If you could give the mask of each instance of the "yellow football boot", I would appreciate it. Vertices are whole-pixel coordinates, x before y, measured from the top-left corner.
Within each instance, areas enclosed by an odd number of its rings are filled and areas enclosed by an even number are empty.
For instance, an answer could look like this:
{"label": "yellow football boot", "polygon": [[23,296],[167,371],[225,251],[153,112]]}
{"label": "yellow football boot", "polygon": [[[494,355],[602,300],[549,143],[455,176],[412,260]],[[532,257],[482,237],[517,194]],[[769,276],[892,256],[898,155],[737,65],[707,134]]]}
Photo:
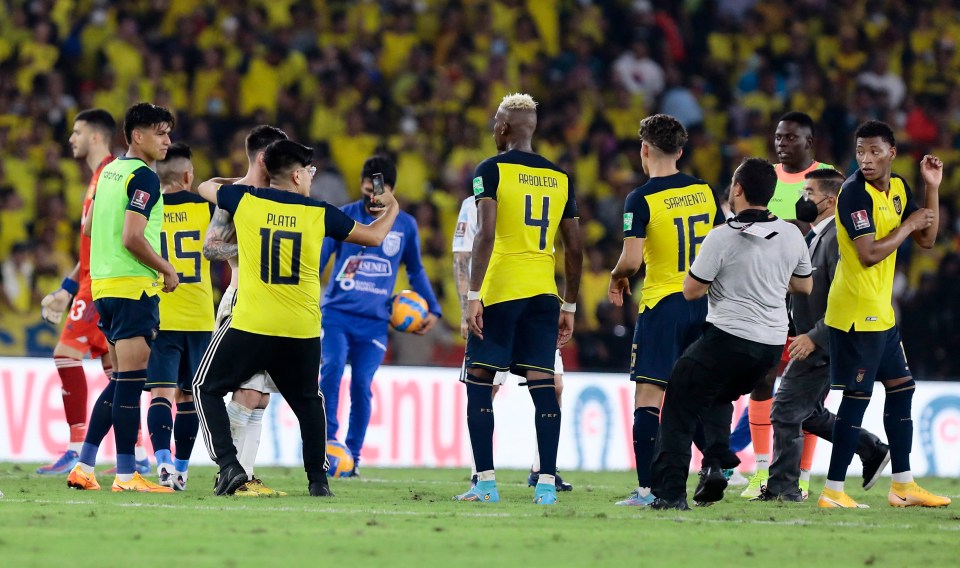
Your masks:
{"label": "yellow football boot", "polygon": [[275,490],[268,487],[258,478],[255,477],[239,488],[238,488],[234,495],[244,497],[276,497],[287,496],[286,492]]}
{"label": "yellow football boot", "polygon": [[101,488],[93,473],[89,474],[85,473],[81,468],[80,465],[76,465],[70,472],[67,478],[67,483],[68,487],[80,490],[100,490]]}
{"label": "yellow football boot", "polygon": [[888,501],[891,506],[900,507],[920,506],[925,507],[945,507],[951,503],[951,498],[935,495],[920,487],[916,482],[900,483],[893,482],[890,490],[888,494]]}
{"label": "yellow football boot", "polygon": [[870,507],[867,505],[858,503],[843,491],[836,491],[824,488],[818,500],[818,507],[823,508],[856,508],[863,509]]}
{"label": "yellow football boot", "polygon": [[128,481],[121,481],[116,477],[111,487],[113,492],[123,492],[127,491],[138,492],[161,493],[173,493],[174,489],[170,487],[166,487],[149,481],[144,478],[138,473],[134,473],[132,479]]}

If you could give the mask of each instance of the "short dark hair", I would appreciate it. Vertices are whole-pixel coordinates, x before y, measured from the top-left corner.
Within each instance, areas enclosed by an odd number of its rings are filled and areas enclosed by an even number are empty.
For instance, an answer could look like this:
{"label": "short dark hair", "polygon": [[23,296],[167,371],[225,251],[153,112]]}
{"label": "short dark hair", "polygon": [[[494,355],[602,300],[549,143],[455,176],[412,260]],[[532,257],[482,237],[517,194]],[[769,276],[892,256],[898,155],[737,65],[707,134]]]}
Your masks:
{"label": "short dark hair", "polygon": [[313,149],[290,140],[285,139],[276,141],[265,147],[264,162],[269,177],[282,176],[297,168],[309,165],[313,157]]}
{"label": "short dark hair", "polygon": [[108,143],[112,140],[116,130],[116,123],[111,114],[107,111],[102,109],[95,108],[85,110],[78,113],[74,119],[75,122],[82,121],[103,133]]}
{"label": "short dark hair", "polygon": [[181,142],[177,142],[169,145],[165,158],[157,163],[157,173],[160,178],[161,183],[165,184],[173,181],[182,174],[183,170],[174,168],[172,163],[178,160],[191,160],[192,156],[192,151],[186,143]]}
{"label": "short dark hair", "polygon": [[760,158],[745,158],[734,173],[733,184],[739,184],[743,189],[745,198],[750,205],[759,206],[767,206],[774,193],[777,182],[777,175],[775,169],[767,160]]}
{"label": "short dark hair", "polygon": [[384,185],[395,187],[397,178],[397,172],[396,167],[392,159],[382,154],[378,154],[370,157],[364,162],[361,172],[361,181],[364,179],[372,179],[373,174],[378,173],[383,174]]}
{"label": "short dark hair", "polygon": [[870,120],[860,125],[855,132],[855,139],[864,138],[880,137],[892,147],[896,147],[893,129],[887,124],[883,122],[875,120]]}
{"label": "short dark hair", "polygon": [[803,112],[797,111],[790,111],[780,117],[779,122],[792,122],[809,129],[811,133],[811,136],[815,136],[815,123],[811,116]]}
{"label": "short dark hair", "polygon": [[822,191],[835,197],[837,196],[845,179],[842,173],[833,168],[822,168],[810,171],[805,175],[805,179],[816,181],[818,188]]}
{"label": "short dark hair", "polygon": [[135,129],[140,128],[150,128],[166,124],[172,129],[175,125],[175,120],[173,115],[170,110],[147,102],[140,102],[130,107],[126,112],[124,118],[124,132],[126,140],[128,144],[132,141],[132,134]]}
{"label": "short dark hair", "polygon": [[269,125],[258,125],[250,131],[245,140],[245,146],[248,157],[266,149],[271,143],[281,140],[286,140],[289,138],[284,131],[276,127]]}
{"label": "short dark hair", "polygon": [[638,134],[642,140],[668,154],[672,154],[682,149],[688,139],[687,131],[676,118],[665,114],[655,114],[641,120]]}

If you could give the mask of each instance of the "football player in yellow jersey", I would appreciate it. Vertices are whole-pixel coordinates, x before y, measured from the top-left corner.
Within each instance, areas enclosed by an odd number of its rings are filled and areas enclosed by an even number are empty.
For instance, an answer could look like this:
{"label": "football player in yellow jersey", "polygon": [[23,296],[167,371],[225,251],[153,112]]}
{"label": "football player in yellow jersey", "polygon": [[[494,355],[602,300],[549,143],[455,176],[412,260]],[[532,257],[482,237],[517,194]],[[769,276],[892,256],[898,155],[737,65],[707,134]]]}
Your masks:
{"label": "football player in yellow jersey", "polygon": [[379,246],[386,237],[400,209],[391,192],[372,198],[384,209],[381,215],[369,225],[356,223],[337,208],[308,197],[315,166],[311,166],[313,149],[288,140],[278,140],[266,148],[263,162],[271,181],[269,189],[242,185],[223,185],[237,180],[215,178],[199,185],[198,193],[229,213],[233,218],[238,246],[239,284],[236,305],[229,320],[215,332],[192,384],[209,454],[220,468],[214,494],[231,495],[249,479],[238,459],[223,398],[258,371],[267,370],[300,422],[304,464],[311,496],[332,496],[326,477],[326,426],[323,399],[318,388],[321,347],[321,329],[319,264],[324,236],[368,246]]}
{"label": "football player in yellow jersey", "polygon": [[[190,191],[194,179],[191,150],[185,143],[174,143],[168,149],[166,157],[156,165],[164,208],[161,232],[161,256],[171,262],[178,272],[180,284],[176,293],[163,295],[160,302],[160,328],[151,350],[145,388],[151,390],[152,400],[147,415],[147,423],[156,460],[160,484],[178,490],[186,490],[188,464],[199,426],[192,393],[192,379],[211,337],[214,326],[212,289],[209,262],[201,254],[202,240],[210,221],[213,208],[210,203]],[[171,434],[176,439],[176,459],[171,455],[170,446]],[[174,399],[177,406],[175,423],[171,413]]]}
{"label": "football player in yellow jersey", "polygon": [[[540,475],[535,490],[534,503],[548,505],[556,502],[555,476],[561,412],[555,393],[554,376],[555,350],[571,339],[582,265],[582,250],[573,185],[565,171],[532,150],[532,136],[537,124],[536,102],[526,93],[505,96],[494,117],[494,140],[501,153],[478,164],[473,182],[478,214],[478,231],[474,241],[467,321],[470,331],[466,352],[467,419],[478,477],[477,485],[454,498],[462,502],[498,502],[492,452],[494,427],[492,389],[496,372],[508,370],[525,378],[535,407],[535,424],[541,460]],[[556,286],[553,247],[558,228],[564,248],[566,283],[562,306]]]}
{"label": "football player in yellow jersey", "polygon": [[[261,496],[276,497],[284,494],[268,487],[256,476],[254,470],[261,437],[264,414],[270,399],[270,394],[279,391],[267,372],[258,371],[240,386],[233,394],[227,408],[233,438],[238,454],[238,460],[247,472],[249,481],[236,491],[235,495],[255,497]],[[223,325],[230,317],[236,299],[239,277],[236,236],[236,231],[231,215],[225,210],[217,208],[206,234],[203,247],[203,255],[210,260],[226,261],[231,268],[231,280],[220,301],[216,315],[216,327]],[[269,125],[258,125],[249,132],[245,140],[245,149],[248,160],[248,168],[244,177],[237,181],[238,185],[261,187],[269,186],[270,181],[263,162],[265,150],[272,142],[288,139],[286,133],[280,129]]]}
{"label": "football player in yellow jersey", "polygon": [[640,124],[642,167],[650,179],[626,198],[623,220],[624,242],[621,256],[611,275],[608,297],[615,306],[623,306],[623,294],[631,294],[629,280],[645,262],[647,267],[631,353],[631,380],[636,382],[633,434],[638,487],[617,505],[648,506],[655,500],[650,488],[650,471],[664,393],[673,366],[683,351],[699,337],[707,315],[707,298],[687,302],[682,295],[684,278],[708,232],[724,220],[720,206],[711,188],[703,181],[680,172],[677,167],[688,134],[678,119],[668,115],[658,114],[643,119]]}
{"label": "football player in yellow jersey", "polygon": [[939,186],[942,180],[943,164],[938,158],[928,155],[921,160],[920,170],[925,186],[925,208],[918,208],[906,180],[891,172],[891,164],[897,153],[893,131],[886,123],[870,120],[859,127],[855,133],[858,170],[843,183],[838,199],[836,218],[840,261],[829,293],[825,320],[829,334],[831,387],[844,391],[834,427],[832,455],[826,484],[818,503],[822,508],[864,508],[844,492],[845,476],[858,442],[862,420],[877,381],[882,382],[886,391],[884,406],[884,425],[891,453],[892,485],[888,495],[889,504],[896,507],[919,506],[947,506],[952,500],[928,492],[914,482],[910,467],[910,455],[913,437],[912,402],[915,384],[905,359],[892,305],[892,294],[897,248],[911,236],[920,247],[930,248],[934,245],[939,223]]}

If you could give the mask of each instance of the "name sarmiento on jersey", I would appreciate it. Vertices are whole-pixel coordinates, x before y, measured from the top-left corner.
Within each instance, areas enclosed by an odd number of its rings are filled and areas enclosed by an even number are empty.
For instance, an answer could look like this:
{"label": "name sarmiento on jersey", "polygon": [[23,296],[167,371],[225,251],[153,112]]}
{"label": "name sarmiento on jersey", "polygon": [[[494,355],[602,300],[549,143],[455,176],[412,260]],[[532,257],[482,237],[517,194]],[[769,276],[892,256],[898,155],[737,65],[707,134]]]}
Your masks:
{"label": "name sarmiento on jersey", "polygon": [[523,173],[518,173],[518,183],[540,187],[555,188],[559,187],[558,181],[555,177],[534,175]]}
{"label": "name sarmiento on jersey", "polygon": [[266,219],[266,223],[273,226],[295,228],[296,226],[296,216],[292,215],[280,215],[272,213],[268,213]]}
{"label": "name sarmiento on jersey", "polygon": [[666,209],[672,209],[676,207],[681,207],[707,203],[708,201],[707,195],[702,191],[696,193],[662,199]]}

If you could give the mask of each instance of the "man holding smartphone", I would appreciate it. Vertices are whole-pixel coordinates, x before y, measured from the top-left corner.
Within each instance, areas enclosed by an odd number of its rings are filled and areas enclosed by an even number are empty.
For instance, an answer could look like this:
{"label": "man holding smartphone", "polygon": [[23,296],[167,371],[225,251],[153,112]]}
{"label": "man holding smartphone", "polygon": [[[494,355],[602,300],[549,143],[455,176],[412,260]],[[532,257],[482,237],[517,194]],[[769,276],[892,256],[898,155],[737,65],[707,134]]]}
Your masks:
{"label": "man holding smartphone", "polygon": [[[387,237],[379,247],[364,247],[330,239],[324,243],[320,268],[321,274],[332,256],[336,256],[330,281],[327,285],[321,304],[324,321],[322,344],[323,357],[320,387],[326,402],[328,440],[336,438],[339,425],[337,417],[341,379],[347,362],[351,365],[350,397],[351,408],[345,444],[352,454],[356,464],[352,475],[357,475],[361,451],[371,413],[371,383],[387,351],[387,334],[393,293],[400,264],[404,264],[412,288],[427,300],[430,313],[416,333],[423,334],[430,330],[441,315],[441,309],[421,262],[420,241],[415,219],[410,215],[401,211]],[[380,154],[366,159],[361,172],[361,190],[363,198],[342,208],[343,212],[358,222],[370,223],[382,213],[381,208],[373,206],[375,192],[394,191],[397,174],[393,160]]]}

